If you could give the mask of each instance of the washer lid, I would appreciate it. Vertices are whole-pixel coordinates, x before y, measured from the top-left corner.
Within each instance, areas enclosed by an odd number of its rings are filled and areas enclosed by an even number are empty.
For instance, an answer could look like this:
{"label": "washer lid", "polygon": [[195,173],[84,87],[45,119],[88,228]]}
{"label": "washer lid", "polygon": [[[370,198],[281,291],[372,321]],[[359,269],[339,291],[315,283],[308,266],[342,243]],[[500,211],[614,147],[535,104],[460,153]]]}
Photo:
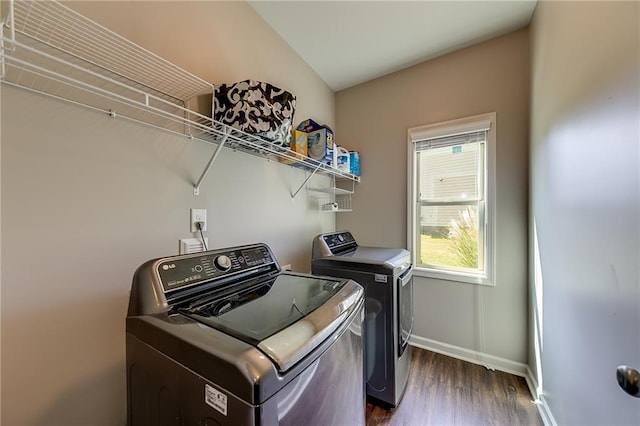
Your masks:
{"label": "washer lid", "polygon": [[326,279],[290,273],[282,273],[273,278],[240,286],[238,290],[221,297],[202,299],[188,307],[179,309],[180,313],[202,323],[231,335],[260,349],[275,363],[280,371],[286,371],[316,347],[341,325],[364,297],[362,288],[356,283],[350,280]]}

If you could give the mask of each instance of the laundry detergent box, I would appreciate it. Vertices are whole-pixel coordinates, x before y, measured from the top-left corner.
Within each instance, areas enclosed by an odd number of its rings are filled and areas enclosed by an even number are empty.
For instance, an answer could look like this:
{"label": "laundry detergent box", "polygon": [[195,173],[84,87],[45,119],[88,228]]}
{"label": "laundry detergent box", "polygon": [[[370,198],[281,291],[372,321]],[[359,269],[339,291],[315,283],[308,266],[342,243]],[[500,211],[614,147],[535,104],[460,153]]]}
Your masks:
{"label": "laundry detergent box", "polygon": [[321,129],[308,133],[307,137],[308,141],[308,149],[309,157],[326,164],[333,166],[335,161],[334,156],[334,147],[333,134],[331,130],[327,128]]}
{"label": "laundry detergent box", "polygon": [[305,160],[308,156],[308,152],[307,133],[295,129],[291,131],[290,151],[286,157],[280,157],[280,162],[287,164],[294,165],[298,165]]}
{"label": "laundry detergent box", "polygon": [[334,133],[327,125],[321,125],[310,119],[306,119],[297,126],[297,130],[302,131],[307,133],[308,157],[332,166],[334,165]]}
{"label": "laundry detergent box", "polygon": [[291,138],[290,149],[295,152],[303,155],[308,157],[308,133],[295,129],[291,131]]}
{"label": "laundry detergent box", "polygon": [[328,127],[329,126],[319,124],[310,118],[300,122],[296,128],[296,130],[308,133],[312,131],[318,130],[324,127]]}

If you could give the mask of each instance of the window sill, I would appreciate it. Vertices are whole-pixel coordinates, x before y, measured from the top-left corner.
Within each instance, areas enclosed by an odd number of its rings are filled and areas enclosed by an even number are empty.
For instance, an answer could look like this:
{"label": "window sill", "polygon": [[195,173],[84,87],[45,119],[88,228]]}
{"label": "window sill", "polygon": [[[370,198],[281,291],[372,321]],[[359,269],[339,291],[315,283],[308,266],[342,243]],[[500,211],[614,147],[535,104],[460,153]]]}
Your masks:
{"label": "window sill", "polygon": [[460,272],[447,271],[431,269],[420,267],[414,267],[413,275],[421,277],[450,281],[474,284],[490,286],[495,286],[495,284],[488,276],[482,276]]}

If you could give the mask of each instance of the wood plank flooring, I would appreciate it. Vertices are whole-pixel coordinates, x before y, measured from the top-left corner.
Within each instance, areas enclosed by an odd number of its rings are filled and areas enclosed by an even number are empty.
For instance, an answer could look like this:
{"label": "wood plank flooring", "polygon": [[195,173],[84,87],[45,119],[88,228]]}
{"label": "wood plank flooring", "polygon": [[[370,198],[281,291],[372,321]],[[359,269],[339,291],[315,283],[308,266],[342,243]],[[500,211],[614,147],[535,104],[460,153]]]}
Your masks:
{"label": "wood plank flooring", "polygon": [[381,425],[406,426],[433,425],[529,425],[542,426],[543,424],[524,378],[498,371],[491,371],[483,366],[474,364],[429,351],[414,347],[409,380],[405,394],[398,408],[392,412],[368,403],[366,411],[367,426]]}

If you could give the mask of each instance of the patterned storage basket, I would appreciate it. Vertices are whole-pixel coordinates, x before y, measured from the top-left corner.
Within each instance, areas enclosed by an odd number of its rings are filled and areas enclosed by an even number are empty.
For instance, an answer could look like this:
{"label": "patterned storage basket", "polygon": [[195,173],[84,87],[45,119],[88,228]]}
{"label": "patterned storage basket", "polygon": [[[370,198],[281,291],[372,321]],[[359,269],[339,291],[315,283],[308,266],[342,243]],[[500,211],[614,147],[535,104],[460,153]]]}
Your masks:
{"label": "patterned storage basket", "polygon": [[231,126],[247,133],[254,134],[283,147],[289,147],[296,100],[295,96],[288,92],[267,83],[250,80],[246,80],[230,85],[224,84],[216,87],[214,99],[215,120]]}

